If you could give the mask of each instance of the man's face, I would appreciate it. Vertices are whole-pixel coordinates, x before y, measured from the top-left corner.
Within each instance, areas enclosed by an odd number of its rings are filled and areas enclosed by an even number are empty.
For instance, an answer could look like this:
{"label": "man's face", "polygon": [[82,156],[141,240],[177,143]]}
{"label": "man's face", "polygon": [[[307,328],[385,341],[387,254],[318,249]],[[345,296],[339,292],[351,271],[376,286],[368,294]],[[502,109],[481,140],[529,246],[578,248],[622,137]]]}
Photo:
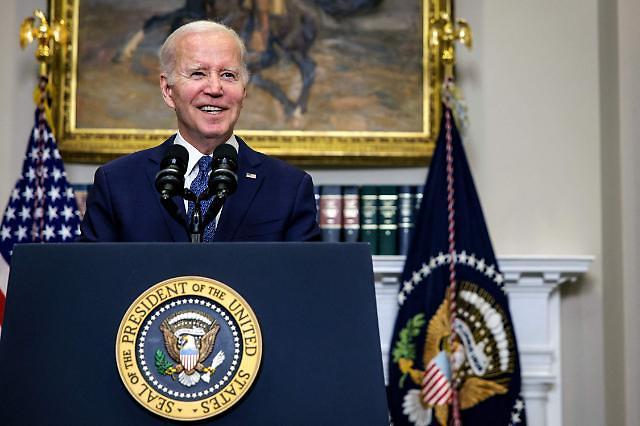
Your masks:
{"label": "man's face", "polygon": [[241,75],[241,60],[237,45],[233,37],[225,33],[195,33],[184,36],[176,42],[176,59],[175,68],[172,76],[161,75],[160,81],[163,97],[167,105],[175,110],[181,135],[203,153],[209,153],[217,146],[225,142],[231,135],[238,119],[246,93],[246,87]]}

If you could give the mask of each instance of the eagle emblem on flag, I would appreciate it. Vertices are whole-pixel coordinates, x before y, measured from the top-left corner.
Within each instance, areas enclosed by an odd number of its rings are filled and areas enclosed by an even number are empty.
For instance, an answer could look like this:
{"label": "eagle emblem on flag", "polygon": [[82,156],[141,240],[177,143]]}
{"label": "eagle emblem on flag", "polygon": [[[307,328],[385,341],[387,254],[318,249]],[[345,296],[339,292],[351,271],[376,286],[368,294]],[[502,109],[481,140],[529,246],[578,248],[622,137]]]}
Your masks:
{"label": "eagle emblem on flag", "polygon": [[[489,295],[480,291],[477,285],[467,282],[461,282],[457,306],[459,315],[451,328],[449,312],[449,299],[448,294],[428,323],[422,356],[422,364],[427,366],[424,371],[416,367],[417,355],[415,351],[407,351],[405,347],[415,345],[412,337],[420,334],[419,329],[426,324],[423,314],[418,314],[407,323],[404,335],[406,339],[397,342],[395,350],[397,363],[403,380],[410,378],[420,389],[420,402],[423,407],[429,407],[439,424],[444,425],[448,424],[449,411],[448,406],[451,402],[451,390],[454,383],[459,392],[461,409],[466,410],[495,395],[508,393],[508,374],[512,372],[514,364],[512,331],[505,323],[503,314]],[[455,332],[453,347],[450,346],[452,328]],[[411,401],[405,400],[405,410],[409,411]],[[407,398],[417,398],[418,393],[410,393]],[[457,375],[452,375],[452,371],[456,371]]]}
{"label": "eagle emblem on flag", "polygon": [[169,355],[178,365],[173,366],[169,365],[160,350],[156,357],[156,365],[163,375],[171,375],[178,374],[178,381],[185,386],[190,387],[198,383],[201,379],[208,382],[211,374],[224,360],[224,353],[221,351],[215,356],[211,366],[207,367],[203,364],[212,352],[220,326],[217,322],[204,313],[196,311],[181,311],[166,319],[159,325],[163,336],[165,347]]}

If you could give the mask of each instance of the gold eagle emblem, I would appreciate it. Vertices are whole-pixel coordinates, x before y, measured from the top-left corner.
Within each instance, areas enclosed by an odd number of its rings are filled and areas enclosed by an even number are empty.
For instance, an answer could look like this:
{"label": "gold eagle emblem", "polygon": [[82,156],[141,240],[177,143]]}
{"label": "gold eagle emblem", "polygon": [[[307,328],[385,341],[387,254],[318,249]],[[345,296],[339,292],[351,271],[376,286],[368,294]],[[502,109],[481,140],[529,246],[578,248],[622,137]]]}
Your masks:
{"label": "gold eagle emblem", "polygon": [[163,321],[160,326],[164,339],[165,348],[172,359],[177,363],[175,367],[170,368],[164,373],[169,375],[178,374],[178,379],[181,384],[189,387],[195,385],[202,379],[208,382],[210,376],[218,365],[224,361],[224,355],[221,350],[216,356],[210,367],[205,367],[204,362],[212,352],[220,326],[217,322],[204,313],[196,311],[182,311],[175,314]]}
{"label": "gold eagle emblem", "polygon": [[[474,361],[484,365],[470,365],[469,349],[462,341],[457,331],[456,336],[451,346],[450,341],[452,330],[449,307],[448,291],[443,301],[436,312],[429,321],[422,356],[423,365],[426,366],[443,351],[448,354],[452,369],[456,373],[451,380],[458,389],[458,394],[461,410],[468,409],[495,395],[508,393],[507,381],[501,380],[489,380],[485,377],[495,377],[499,375],[501,362],[497,355],[498,351],[490,345],[482,343],[491,333],[488,326],[478,319],[470,328],[466,323],[469,319],[456,318],[458,329],[461,333],[467,331],[467,336],[477,340],[471,343],[476,343],[472,350],[476,350]],[[420,389],[426,372],[414,367],[414,359],[402,358],[397,362],[402,375],[407,375]],[[449,404],[437,404],[432,407],[438,422],[442,425],[448,424]],[[458,305],[462,310],[475,311],[463,300],[458,299]],[[468,292],[472,290],[474,286],[470,283],[462,283],[462,288]],[[475,374],[473,369],[484,368],[484,374]]]}

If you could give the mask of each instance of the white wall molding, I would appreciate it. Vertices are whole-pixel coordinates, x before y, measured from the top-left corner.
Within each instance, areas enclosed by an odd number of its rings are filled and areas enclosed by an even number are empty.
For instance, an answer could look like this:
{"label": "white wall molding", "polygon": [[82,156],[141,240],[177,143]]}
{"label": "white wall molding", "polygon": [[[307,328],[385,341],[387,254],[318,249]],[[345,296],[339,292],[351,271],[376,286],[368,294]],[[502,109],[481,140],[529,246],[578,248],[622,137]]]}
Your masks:
{"label": "white wall molding", "polygon": [[[523,383],[523,392],[527,405],[528,424],[535,426],[558,426],[562,424],[562,417],[560,321],[560,297],[559,286],[568,283],[575,283],[588,269],[593,260],[593,256],[504,256],[497,259],[505,280],[510,302],[510,307],[519,348]],[[404,265],[404,256],[373,256],[373,264],[378,312],[378,317],[384,368],[386,378],[390,344],[397,311],[397,293],[400,275]]]}

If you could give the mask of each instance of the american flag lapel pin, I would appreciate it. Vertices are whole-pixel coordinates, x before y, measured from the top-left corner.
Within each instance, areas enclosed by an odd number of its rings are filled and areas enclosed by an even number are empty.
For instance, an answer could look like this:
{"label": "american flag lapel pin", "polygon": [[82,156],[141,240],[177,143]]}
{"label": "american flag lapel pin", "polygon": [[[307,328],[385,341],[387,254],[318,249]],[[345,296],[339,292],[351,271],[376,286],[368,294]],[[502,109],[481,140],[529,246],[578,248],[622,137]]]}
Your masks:
{"label": "american flag lapel pin", "polygon": [[257,177],[257,175],[253,173],[247,172],[246,175],[246,177],[252,179],[256,179]]}

